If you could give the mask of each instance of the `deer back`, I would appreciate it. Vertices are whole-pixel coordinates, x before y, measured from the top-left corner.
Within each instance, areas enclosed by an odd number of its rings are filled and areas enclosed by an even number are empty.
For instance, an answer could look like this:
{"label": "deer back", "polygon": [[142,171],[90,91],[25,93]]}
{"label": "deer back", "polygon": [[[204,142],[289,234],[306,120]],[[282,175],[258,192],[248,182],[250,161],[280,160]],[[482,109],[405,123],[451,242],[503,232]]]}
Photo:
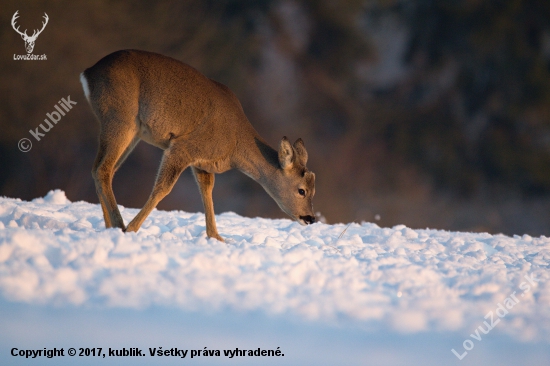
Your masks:
{"label": "deer back", "polygon": [[149,52],[133,50],[124,50],[115,52],[105,57],[83,72],[88,85],[89,100],[102,126],[106,128],[112,123],[121,123],[121,119],[137,124],[140,138],[163,149],[167,149],[173,140],[184,140],[189,154],[199,160],[210,160],[228,156],[235,151],[238,139],[244,134],[257,135],[248,121],[236,96],[224,85],[208,78],[189,65],[169,57]]}

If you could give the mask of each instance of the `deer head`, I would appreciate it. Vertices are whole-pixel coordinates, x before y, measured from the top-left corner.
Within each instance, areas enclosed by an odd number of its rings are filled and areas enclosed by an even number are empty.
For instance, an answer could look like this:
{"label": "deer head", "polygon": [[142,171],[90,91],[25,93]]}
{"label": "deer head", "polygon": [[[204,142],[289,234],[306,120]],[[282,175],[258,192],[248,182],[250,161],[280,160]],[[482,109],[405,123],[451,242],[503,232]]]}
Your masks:
{"label": "deer head", "polygon": [[304,225],[315,223],[315,216],[313,212],[312,199],[315,193],[315,174],[307,169],[306,166],[308,155],[302,139],[298,139],[292,146],[285,136],[280,143],[278,154],[278,158],[280,167],[272,178],[272,182],[266,189],[282,210],[295,220]]}
{"label": "deer head", "polygon": [[16,32],[20,34],[25,43],[25,47],[28,54],[32,53],[34,48],[35,42],[38,36],[44,29],[47,24],[49,19],[46,12],[44,16],[45,21],[43,23],[42,29],[38,30],[34,30],[32,36],[28,36],[26,32],[27,30],[23,32],[19,31],[19,26],[16,27],[16,19],[19,17],[18,10],[13,15],[11,23],[13,28]]}

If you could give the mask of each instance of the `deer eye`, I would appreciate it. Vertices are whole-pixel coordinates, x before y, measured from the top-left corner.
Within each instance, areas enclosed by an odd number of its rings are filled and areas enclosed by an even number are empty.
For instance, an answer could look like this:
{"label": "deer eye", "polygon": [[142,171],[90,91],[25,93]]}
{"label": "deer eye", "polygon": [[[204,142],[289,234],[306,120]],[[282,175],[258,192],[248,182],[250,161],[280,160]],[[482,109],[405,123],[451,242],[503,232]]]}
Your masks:
{"label": "deer eye", "polygon": [[298,193],[302,196],[305,196],[305,191],[302,189],[298,189]]}

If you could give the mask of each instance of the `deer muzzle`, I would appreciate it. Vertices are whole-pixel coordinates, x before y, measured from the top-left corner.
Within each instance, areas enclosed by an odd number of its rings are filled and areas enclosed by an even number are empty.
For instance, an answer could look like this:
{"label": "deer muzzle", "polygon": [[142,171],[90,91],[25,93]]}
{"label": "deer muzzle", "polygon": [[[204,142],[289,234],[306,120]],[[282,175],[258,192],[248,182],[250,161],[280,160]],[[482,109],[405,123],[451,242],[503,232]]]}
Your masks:
{"label": "deer muzzle", "polygon": [[315,216],[307,215],[305,216],[299,216],[300,220],[300,222],[305,224],[306,225],[312,224],[315,223],[316,219]]}

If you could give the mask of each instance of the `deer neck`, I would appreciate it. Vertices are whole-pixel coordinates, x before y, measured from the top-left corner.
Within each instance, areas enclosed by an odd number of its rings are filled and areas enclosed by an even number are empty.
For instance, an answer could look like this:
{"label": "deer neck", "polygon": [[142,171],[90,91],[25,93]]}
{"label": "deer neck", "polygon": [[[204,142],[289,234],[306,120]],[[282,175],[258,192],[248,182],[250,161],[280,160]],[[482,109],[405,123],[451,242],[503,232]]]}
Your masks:
{"label": "deer neck", "polygon": [[259,183],[266,189],[268,186],[279,167],[278,156],[278,152],[267,144],[263,139],[257,135],[239,147],[239,158],[235,167]]}

